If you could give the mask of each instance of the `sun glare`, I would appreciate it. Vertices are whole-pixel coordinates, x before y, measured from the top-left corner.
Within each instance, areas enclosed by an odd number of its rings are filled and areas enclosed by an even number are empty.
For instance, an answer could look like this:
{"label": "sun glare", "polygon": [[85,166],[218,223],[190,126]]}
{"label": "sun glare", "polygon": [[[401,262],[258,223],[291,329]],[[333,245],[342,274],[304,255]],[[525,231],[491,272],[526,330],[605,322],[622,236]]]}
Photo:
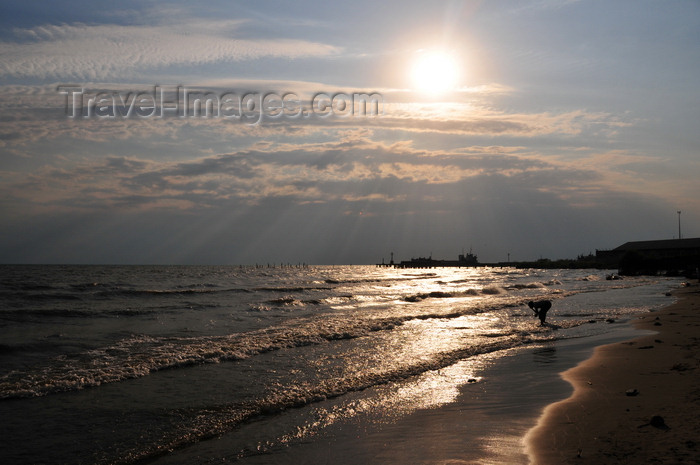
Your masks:
{"label": "sun glare", "polygon": [[428,93],[443,93],[451,90],[456,87],[459,77],[459,66],[456,57],[452,54],[440,51],[420,51],[413,65],[411,76],[414,85],[417,90]]}

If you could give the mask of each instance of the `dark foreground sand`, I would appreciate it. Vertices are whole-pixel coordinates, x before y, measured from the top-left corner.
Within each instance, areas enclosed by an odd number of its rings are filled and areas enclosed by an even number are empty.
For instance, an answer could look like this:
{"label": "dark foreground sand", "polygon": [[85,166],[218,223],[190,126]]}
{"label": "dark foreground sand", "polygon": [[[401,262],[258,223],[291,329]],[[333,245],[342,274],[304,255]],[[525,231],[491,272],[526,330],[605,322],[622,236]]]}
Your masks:
{"label": "dark foreground sand", "polygon": [[631,341],[598,347],[590,359],[563,373],[563,377],[573,385],[575,390],[570,398],[547,407],[535,428],[528,433],[526,441],[532,465],[588,464],[700,464],[700,286],[694,284],[677,292],[678,302],[658,312],[646,314],[635,324],[638,328],[657,332]]}

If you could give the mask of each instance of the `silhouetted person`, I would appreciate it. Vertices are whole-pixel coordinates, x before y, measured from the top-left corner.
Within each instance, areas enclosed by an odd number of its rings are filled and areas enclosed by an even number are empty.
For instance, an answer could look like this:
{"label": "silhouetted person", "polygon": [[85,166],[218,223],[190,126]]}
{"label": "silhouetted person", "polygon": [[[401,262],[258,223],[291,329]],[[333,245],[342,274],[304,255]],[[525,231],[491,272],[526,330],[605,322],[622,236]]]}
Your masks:
{"label": "silhouetted person", "polygon": [[552,305],[550,300],[542,300],[540,301],[532,301],[528,302],[528,306],[532,309],[535,314],[535,316],[540,318],[541,325],[545,325],[546,315]]}

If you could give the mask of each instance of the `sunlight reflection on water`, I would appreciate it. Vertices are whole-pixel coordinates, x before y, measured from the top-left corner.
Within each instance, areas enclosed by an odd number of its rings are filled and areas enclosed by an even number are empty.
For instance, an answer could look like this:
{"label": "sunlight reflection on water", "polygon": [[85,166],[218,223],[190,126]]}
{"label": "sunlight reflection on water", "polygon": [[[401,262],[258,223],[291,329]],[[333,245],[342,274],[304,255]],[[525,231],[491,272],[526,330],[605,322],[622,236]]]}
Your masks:
{"label": "sunlight reflection on water", "polygon": [[[62,269],[49,276],[45,290],[27,289],[14,298],[21,311],[8,307],[3,315],[25,332],[13,331],[2,355],[9,370],[0,381],[6,395],[38,395],[37,399],[5,402],[5,418],[17,418],[17,431],[34,431],[37,422],[23,420],[29,411],[53,432],[31,462],[70,461],[55,458],[52,441],[74,437],[63,418],[76,414],[106,446],[87,441],[83,455],[74,461],[113,463],[120,457],[156,454],[179,443],[185,446],[153,463],[203,463],[205,457],[250,463],[328,463],[329,454],[344,455],[344,447],[366,450],[359,462],[368,464],[445,463],[465,456],[496,457],[489,448],[510,447],[517,416],[534,414],[523,407],[541,385],[540,372],[555,369],[569,350],[549,351],[554,341],[581,339],[615,329],[607,320],[623,320],[666,299],[654,288],[636,290],[640,279],[611,282],[589,279],[591,271],[569,270],[459,269],[401,270],[371,267],[323,267],[295,270],[285,269],[131,268],[107,269],[101,286],[84,286],[95,270],[75,268],[76,277],[66,285]],[[542,327],[524,302],[544,298],[554,301],[548,326]],[[505,369],[503,361],[527,347],[535,349],[518,359],[519,371]],[[70,413],[64,398],[84,406],[101,405],[101,410]],[[348,454],[336,463],[355,465],[354,455]],[[113,426],[114,414],[123,420],[121,426]],[[47,352],[34,361],[36,349]],[[13,453],[25,454],[18,445]]]}
{"label": "sunlight reflection on water", "polygon": [[376,388],[365,397],[339,403],[330,407],[316,408],[312,415],[314,420],[309,420],[293,434],[284,436],[281,442],[287,442],[293,439],[301,439],[318,434],[322,429],[341,421],[364,422],[379,424],[396,421],[418,410],[436,408],[454,402],[460,394],[460,385],[480,382],[483,378],[476,374],[483,370],[488,362],[486,358],[476,360],[466,360],[442,369],[424,373],[408,383],[392,383]]}

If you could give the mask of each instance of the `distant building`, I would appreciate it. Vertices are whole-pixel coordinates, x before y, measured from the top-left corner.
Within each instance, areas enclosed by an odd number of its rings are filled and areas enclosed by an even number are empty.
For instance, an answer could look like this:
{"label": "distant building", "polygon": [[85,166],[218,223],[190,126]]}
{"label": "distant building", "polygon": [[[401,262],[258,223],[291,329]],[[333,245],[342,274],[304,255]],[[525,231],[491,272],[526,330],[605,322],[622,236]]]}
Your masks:
{"label": "distant building", "polygon": [[612,250],[596,250],[596,260],[610,267],[617,267],[620,273],[629,275],[640,274],[677,274],[696,275],[698,267],[700,267],[700,238],[642,241],[628,242]]}

